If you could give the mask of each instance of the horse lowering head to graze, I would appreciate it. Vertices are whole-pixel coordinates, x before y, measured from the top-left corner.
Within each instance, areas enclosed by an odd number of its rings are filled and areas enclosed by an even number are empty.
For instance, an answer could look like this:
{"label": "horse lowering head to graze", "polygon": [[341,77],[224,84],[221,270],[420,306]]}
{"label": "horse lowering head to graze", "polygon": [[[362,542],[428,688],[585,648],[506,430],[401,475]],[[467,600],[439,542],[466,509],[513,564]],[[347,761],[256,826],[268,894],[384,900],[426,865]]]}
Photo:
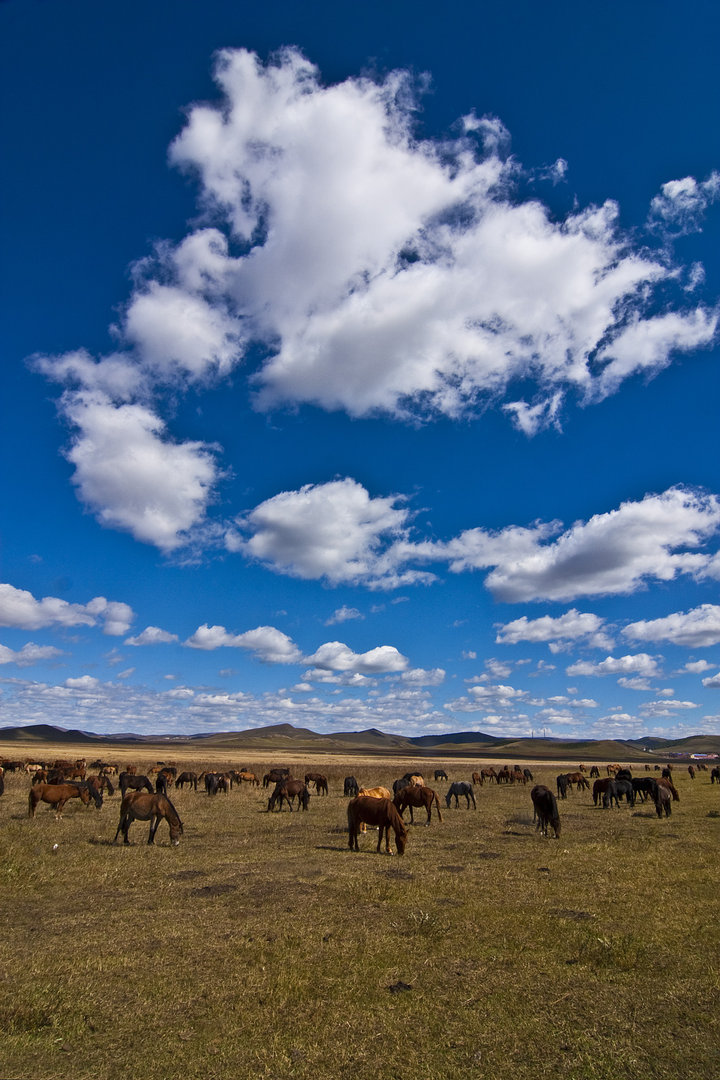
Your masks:
{"label": "horse lowering head to graze", "polygon": [[393,795],[395,795],[399,792],[410,786],[410,782],[409,777],[405,776],[397,779],[393,782]]}
{"label": "horse lowering head to graze", "polygon": [[92,775],[87,777],[85,782],[90,788],[102,793],[103,791],[107,791],[108,795],[112,796],[115,790],[109,778],[102,774],[97,775]]}
{"label": "horse lowering head to graze", "polygon": [[672,814],[672,799],[670,790],[665,786],[658,783],[656,796],[654,801],[657,815],[661,819],[664,813],[667,818]]}
{"label": "horse lowering head to graze", "polygon": [[258,778],[256,774],[247,770],[240,770],[237,774],[238,783],[248,783],[253,787],[260,787],[261,783],[260,779]]}
{"label": "horse lowering head to graze", "polygon": [[[593,802],[595,806],[602,805],[607,808],[605,797],[614,781],[612,777],[599,778],[594,782],[592,791],[593,795]],[[619,805],[616,795],[614,801]]]}
{"label": "horse lowering head to graze", "polygon": [[691,779],[694,780],[695,778],[695,769],[692,764],[688,766],[688,773]]}
{"label": "horse lowering head to graze", "polygon": [[356,797],[359,792],[359,786],[355,776],[347,776],[344,780],[344,796]]}
{"label": "horse lowering head to graze", "polygon": [[615,778],[617,780],[624,780],[631,783],[632,781],[632,771],[628,768],[622,768],[616,773]]}
{"label": "horse lowering head to graze", "polygon": [[310,795],[308,787],[303,781],[298,779],[287,778],[277,782],[275,788],[268,801],[268,812],[273,811],[278,804],[278,810],[282,811],[283,802],[287,802],[290,812],[292,812],[292,802],[296,797],[298,801],[298,809],[308,810]]}
{"label": "horse lowering head to graze", "polygon": [[473,772],[471,778],[472,783],[475,785],[482,786],[484,783],[484,778],[481,773]]}
{"label": "horse lowering head to graze", "polygon": [[555,838],[559,839],[561,826],[556,799],[552,792],[545,785],[536,785],[531,792],[531,798],[534,810],[534,815],[537,819],[536,831],[540,830],[543,836],[547,836],[548,827],[553,828]]}
{"label": "horse lowering head to graze", "polygon": [[512,783],[513,779],[512,774],[508,766],[506,765],[497,772],[496,777],[496,783]]}
{"label": "horse lowering head to graze", "polygon": [[487,779],[489,783],[492,782],[497,782],[497,773],[493,766],[489,766],[489,767],[481,769],[481,776],[483,780]]}
{"label": "horse lowering head to graze", "polygon": [[269,770],[263,777],[262,783],[263,787],[268,787],[272,784],[275,784],[284,779],[289,778],[289,769],[285,768],[275,767]]}
{"label": "horse lowering head to graze", "polygon": [[358,836],[360,823],[364,823],[378,827],[378,835],[377,852],[380,852],[384,832],[386,840],[386,853],[392,854],[390,843],[390,828],[394,830],[398,855],[404,854],[408,836],[406,827],[392,800],[388,798],[379,798],[361,795],[351,800],[347,806],[348,831],[349,837],[348,845],[351,851],[359,851]]}
{"label": "horse lowering head to graze", "polygon": [[632,784],[636,799],[639,795],[643,802],[649,797],[655,801],[657,796],[657,792],[658,782],[652,777],[643,777],[639,778],[633,778]]}
{"label": "horse lowering head to graze", "polygon": [[118,782],[120,789],[121,795],[124,799],[127,789],[138,790],[145,790],[152,794],[154,793],[151,782],[147,776],[134,774],[125,771],[120,774]]}
{"label": "horse lowering head to graze", "polygon": [[197,791],[198,781],[198,777],[195,772],[187,771],[183,771],[177,778],[175,782],[175,786],[182,789],[187,784],[193,787],[195,791]]}
{"label": "horse lowering head to graze", "polygon": [[534,778],[532,773],[529,768],[523,768],[523,774],[525,778],[526,782],[533,782]]}
{"label": "horse lowering head to graze", "polygon": [[444,769],[436,769],[434,772],[434,777],[435,781],[442,779],[443,780],[448,780],[448,775]]}
{"label": "horse lowering head to graze", "polygon": [[658,785],[667,788],[671,795],[674,802],[679,802],[679,795],[673,783],[671,778],[663,776],[657,781]]}
{"label": "horse lowering head to graze", "polygon": [[305,784],[315,783],[316,794],[329,794],[327,777],[323,774],[316,772],[310,772],[305,775]]}
{"label": "horse lowering head to graze", "polygon": [[568,781],[567,774],[559,774],[556,778],[556,785],[558,797],[562,799],[567,799]]}
{"label": "horse lowering head to graze", "polygon": [[612,777],[620,770],[621,766],[619,763],[615,763],[611,764],[607,764],[606,766],[607,776]]}
{"label": "horse lowering head to graze", "polygon": [[593,765],[590,770],[590,778],[599,778],[599,770],[597,766]]}
{"label": "horse lowering head to graze", "polygon": [[372,788],[364,788],[362,786],[359,790],[358,795],[363,797],[384,798],[392,799],[391,791],[383,786],[377,786]]}
{"label": "horse lowering head to graze", "polygon": [[439,799],[435,791],[425,786],[412,785],[404,788],[395,794],[393,801],[401,816],[406,808],[410,808],[410,819],[413,824],[413,808],[425,807],[427,814],[427,820],[426,824],[430,825],[432,806],[436,806],[439,821],[442,821]]}
{"label": "horse lowering head to graze", "polygon": [[117,842],[118,836],[122,831],[125,844],[129,844],[128,832],[133,820],[150,821],[148,844],[153,844],[157,829],[161,820],[168,820],[171,844],[178,846],[179,838],[184,830],[179,815],[170,800],[162,794],[148,794],[143,791],[130,791],[123,796],[120,813],[120,819],[113,843]]}
{"label": "horse lowering head to graze", "polygon": [[619,799],[625,797],[626,801],[630,806],[634,806],[635,798],[635,792],[631,781],[616,778],[614,781],[615,795],[619,806]]}
{"label": "horse lowering head to graze", "polygon": [[590,787],[589,782],[585,776],[580,771],[577,771],[566,774],[567,783],[571,789],[574,784],[577,790],[585,789],[589,790]]}
{"label": "horse lowering head to graze", "polygon": [[[81,784],[40,784],[31,787],[29,792],[28,805],[28,816],[34,817],[37,806],[41,801],[50,805],[55,811],[55,815],[58,820],[62,817],[62,811],[67,801],[72,798],[80,798],[84,805],[89,805],[92,795],[88,787]],[[100,806],[103,801],[100,797]]]}
{"label": "horse lowering head to graze", "polygon": [[466,781],[458,781],[452,783],[446,795],[446,807],[450,808],[453,796],[455,800],[455,807],[459,809],[459,797],[465,796],[468,810],[470,806],[472,800],[473,809],[477,808],[472,784]]}

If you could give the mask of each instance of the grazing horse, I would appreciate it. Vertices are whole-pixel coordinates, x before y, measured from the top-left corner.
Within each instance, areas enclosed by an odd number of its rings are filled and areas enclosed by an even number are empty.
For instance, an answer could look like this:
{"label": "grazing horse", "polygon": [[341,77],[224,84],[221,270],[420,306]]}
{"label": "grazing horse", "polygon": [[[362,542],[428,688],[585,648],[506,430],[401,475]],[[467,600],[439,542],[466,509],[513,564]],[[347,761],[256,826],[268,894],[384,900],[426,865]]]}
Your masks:
{"label": "grazing horse", "polygon": [[534,810],[534,815],[537,819],[536,831],[540,830],[543,836],[548,836],[548,826],[553,827],[555,838],[559,839],[561,827],[557,804],[555,797],[551,791],[543,785],[536,785],[531,792],[531,798]]}
{"label": "grazing horse", "polygon": [[472,784],[465,781],[458,781],[451,784],[446,796],[446,805],[449,810],[453,796],[455,800],[455,807],[459,808],[459,796],[465,796],[468,810],[472,799],[473,809],[477,809]]}
{"label": "grazing horse", "polygon": [[427,814],[427,820],[426,824],[430,825],[432,806],[436,805],[439,821],[442,821],[439,799],[435,791],[425,786],[411,785],[396,793],[393,801],[395,806],[402,816],[405,808],[409,806],[411,825],[413,821],[413,808],[425,807]]}
{"label": "grazing horse", "polygon": [[556,784],[558,797],[562,799],[566,799],[567,795],[568,781],[567,774],[559,774],[556,778]]}
{"label": "grazing horse", "polygon": [[110,780],[107,776],[103,774],[98,775],[92,775],[88,776],[85,782],[90,788],[95,790],[100,793],[107,791],[108,795],[113,796],[115,789]]}
{"label": "grazing horse", "polygon": [[523,769],[523,774],[526,782],[533,782],[534,779],[531,771],[528,767]]}
{"label": "grazing horse", "polygon": [[323,774],[314,772],[305,774],[305,784],[314,783],[317,794],[329,794],[327,777]]}
{"label": "grazing horse", "polygon": [[152,784],[146,775],[138,775],[125,771],[120,774],[119,779],[119,786],[123,800],[128,788],[139,790],[147,790],[150,794],[154,794]]}
{"label": "grazing horse", "polygon": [[268,773],[264,774],[262,784],[263,787],[269,787],[271,783],[275,784],[285,779],[289,778],[289,769],[276,767],[271,769]]}
{"label": "grazing horse", "polygon": [[236,774],[236,779],[241,783],[248,783],[253,787],[260,787],[261,782],[255,773],[246,770],[242,770]]}
{"label": "grazing horse", "polygon": [[589,782],[585,776],[580,771],[576,771],[567,774],[566,777],[569,787],[576,786],[577,790],[585,789],[589,790],[590,787]]}
{"label": "grazing horse", "polygon": [[385,798],[391,799],[392,797],[390,790],[382,786],[377,786],[369,789],[365,788],[359,788],[358,795],[362,797]]}
{"label": "grazing horse", "polygon": [[177,778],[175,782],[176,788],[182,789],[187,784],[193,787],[195,791],[197,791],[198,777],[196,773],[189,771],[183,771]]}
{"label": "grazing horse", "polygon": [[590,778],[599,778],[600,775],[598,767],[595,765],[593,765],[590,770]]}
{"label": "grazing horse", "polygon": [[711,784],[717,783],[716,782],[720,784],[720,767],[714,767],[711,771]]}
{"label": "grazing horse", "polygon": [[525,776],[523,771],[519,765],[515,765],[513,769],[511,774],[511,778],[512,782],[522,783],[524,786],[527,782],[527,778]]}
{"label": "grazing horse", "polygon": [[496,781],[498,784],[503,783],[511,783],[513,778],[510,770],[508,766],[506,765],[496,773]]}
{"label": "grazing horse", "polygon": [[695,769],[692,764],[688,766],[688,773],[691,779],[694,780],[695,778]]}
{"label": "grazing horse", "polygon": [[647,800],[648,796],[655,802],[657,795],[658,781],[651,777],[644,777],[640,778],[633,778],[632,785],[636,799],[639,795],[643,802]]}
{"label": "grazing horse", "polygon": [[[56,818],[60,820],[65,803],[70,799],[79,797],[84,805],[88,805],[93,796],[89,788],[81,784],[70,783],[53,785],[42,783],[30,788],[28,803],[28,817],[34,817],[37,806],[41,801],[47,803],[54,808]],[[102,806],[102,797],[99,796],[100,801],[99,805]]]}
{"label": "grazing horse", "polygon": [[483,779],[487,779],[489,783],[493,781],[497,783],[497,773],[494,767],[490,766],[481,770],[481,776]]}
{"label": "grazing horse", "polygon": [[611,807],[613,798],[615,799],[615,803],[619,808],[619,802],[614,779],[610,776],[604,778],[600,778],[595,781],[592,789],[593,795],[593,802],[595,806],[601,805],[605,808]]}
{"label": "grazing horse", "polygon": [[378,837],[377,852],[380,853],[383,834],[385,833],[387,854],[392,854],[390,843],[390,827],[394,830],[398,855],[404,854],[408,836],[406,827],[391,798],[377,798],[369,796],[357,796],[347,804],[347,812],[349,840],[348,845],[350,850],[359,851],[358,836],[360,822],[378,827]]}
{"label": "grazing horse", "polygon": [[268,801],[268,812],[274,811],[277,802],[278,808],[282,812],[283,801],[287,802],[290,812],[292,812],[292,802],[297,796],[299,809],[307,810],[309,805],[310,793],[306,784],[298,779],[285,779],[277,782],[275,788]]}
{"label": "grazing horse", "polygon": [[674,786],[672,780],[673,779],[663,776],[657,781],[658,785],[666,788],[671,794],[673,802],[679,802],[679,794]]}
{"label": "grazing horse", "polygon": [[123,796],[120,813],[120,819],[113,843],[117,842],[118,836],[122,831],[125,844],[129,844],[128,832],[133,820],[150,821],[148,844],[153,844],[156,831],[162,819],[168,820],[171,843],[176,847],[179,843],[179,838],[183,831],[183,825],[177,812],[170,800],[162,794],[148,794],[142,791],[131,791]]}
{"label": "grazing horse", "polygon": [[448,780],[448,775],[444,769],[436,769],[434,772],[434,777],[435,781],[440,780]]}
{"label": "grazing horse", "polygon": [[655,805],[657,816],[661,819],[664,811],[666,817],[670,816],[672,812],[672,799],[671,794],[668,788],[658,783],[657,792],[655,799]]}
{"label": "grazing horse", "polygon": [[473,772],[471,778],[473,784],[476,785],[483,786],[484,782],[484,778],[482,774],[483,773]]}
{"label": "grazing horse", "polygon": [[344,778],[344,796],[355,797],[359,794],[359,786],[355,776],[349,776]]}

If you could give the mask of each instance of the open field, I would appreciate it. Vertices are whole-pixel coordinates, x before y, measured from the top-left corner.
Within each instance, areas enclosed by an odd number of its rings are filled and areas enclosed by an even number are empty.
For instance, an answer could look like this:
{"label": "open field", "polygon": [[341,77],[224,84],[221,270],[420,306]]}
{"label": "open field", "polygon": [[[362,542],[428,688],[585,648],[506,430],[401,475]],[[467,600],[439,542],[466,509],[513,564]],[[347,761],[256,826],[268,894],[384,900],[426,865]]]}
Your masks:
{"label": "open field", "polygon": [[[418,766],[441,796],[443,822],[424,827],[425,812],[417,812],[404,859],[375,854],[376,834],[369,832],[358,855],[348,852],[342,778],[353,773],[361,783],[388,785],[415,762],[355,756],[344,760],[295,754],[290,760],[218,752],[199,761],[188,749],[153,750],[101,751],[103,757],[148,766],[164,753],[184,767],[292,765],[299,776],[310,766],[329,775],[330,797],[311,797],[309,813],[266,814],[267,790],[234,789],[228,796],[170,790],[186,829],[178,849],[169,846],[167,824],[161,824],[154,849],[146,846],[147,824],[133,824],[129,849],[111,844],[118,821],[119,795],[107,799],[101,811],[70,802],[60,823],[44,805],[33,821],[27,818],[28,777],[9,773],[0,803],[0,907],[3,959],[0,981],[0,1077],[87,1080],[251,1077],[301,1080],[471,1076],[602,1078],[715,1077],[720,1074],[720,928],[716,910],[720,884],[720,788],[702,771],[692,783],[683,765],[674,767],[681,800],[670,819],[658,820],[651,804],[608,811],[594,809],[589,792],[573,793],[561,805],[562,839],[545,841],[534,830],[528,787],[477,787],[478,810],[445,809],[446,782],[432,782],[433,767],[445,767],[450,779],[467,779],[483,762],[424,761]],[[529,764],[536,781],[553,784],[559,766]],[[43,749],[43,756],[77,756],[64,746]],[[7,756],[25,757],[24,748],[15,745]]]}

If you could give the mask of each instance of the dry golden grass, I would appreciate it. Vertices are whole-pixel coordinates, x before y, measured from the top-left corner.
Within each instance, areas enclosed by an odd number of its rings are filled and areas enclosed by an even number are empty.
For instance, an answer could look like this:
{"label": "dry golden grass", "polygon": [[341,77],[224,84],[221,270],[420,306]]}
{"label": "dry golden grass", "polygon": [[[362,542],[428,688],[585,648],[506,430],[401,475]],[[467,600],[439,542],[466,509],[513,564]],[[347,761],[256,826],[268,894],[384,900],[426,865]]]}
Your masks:
{"label": "dry golden grass", "polygon": [[[560,842],[541,839],[534,829],[528,787],[476,788],[478,810],[445,810],[446,782],[437,783],[445,821],[424,827],[424,813],[417,814],[404,859],[375,854],[376,834],[369,832],[358,855],[348,852],[342,778],[352,772],[363,784],[389,783],[414,761],[300,757],[290,761],[214,755],[201,762],[173,749],[178,764],[266,767],[273,763],[320,770],[330,776],[330,797],[312,797],[308,813],[266,814],[267,791],[244,789],[212,798],[190,791],[170,792],[186,827],[179,848],[169,846],[167,824],[161,824],[154,849],[146,845],[147,824],[133,824],[130,847],[113,846],[120,796],[107,799],[101,812],[70,802],[61,823],[43,805],[34,820],[27,819],[28,778],[9,774],[0,804],[0,914],[4,928],[0,999],[0,1076],[93,1079],[251,1076],[276,1080],[474,1076],[621,1078],[717,1077],[718,1073],[718,919],[720,790],[701,772],[694,783],[678,768],[680,799],[670,819],[658,820],[651,806],[595,811],[588,793],[574,793],[560,806],[563,828]],[[468,779],[477,762],[419,764],[427,779],[438,764],[454,779]],[[118,756],[146,767],[163,754],[128,752]],[[531,765],[537,781],[554,783],[556,767]]]}

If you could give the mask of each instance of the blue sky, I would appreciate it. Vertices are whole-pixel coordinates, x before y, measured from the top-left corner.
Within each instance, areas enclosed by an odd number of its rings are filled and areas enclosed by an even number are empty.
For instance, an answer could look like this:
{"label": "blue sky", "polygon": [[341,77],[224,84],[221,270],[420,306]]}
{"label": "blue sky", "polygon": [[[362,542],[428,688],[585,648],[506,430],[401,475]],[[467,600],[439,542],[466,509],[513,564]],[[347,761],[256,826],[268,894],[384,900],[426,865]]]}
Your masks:
{"label": "blue sky", "polygon": [[715,71],[719,17],[710,3],[606,5],[339,3],[92,4],[83,0],[7,0],[0,4],[3,176],[4,507],[0,572],[0,702],[3,725],[45,722],[103,732],[210,732],[285,722],[327,732],[374,727],[407,735],[477,729],[497,734],[612,737],[720,732],[720,479],[717,465],[720,148]]}

